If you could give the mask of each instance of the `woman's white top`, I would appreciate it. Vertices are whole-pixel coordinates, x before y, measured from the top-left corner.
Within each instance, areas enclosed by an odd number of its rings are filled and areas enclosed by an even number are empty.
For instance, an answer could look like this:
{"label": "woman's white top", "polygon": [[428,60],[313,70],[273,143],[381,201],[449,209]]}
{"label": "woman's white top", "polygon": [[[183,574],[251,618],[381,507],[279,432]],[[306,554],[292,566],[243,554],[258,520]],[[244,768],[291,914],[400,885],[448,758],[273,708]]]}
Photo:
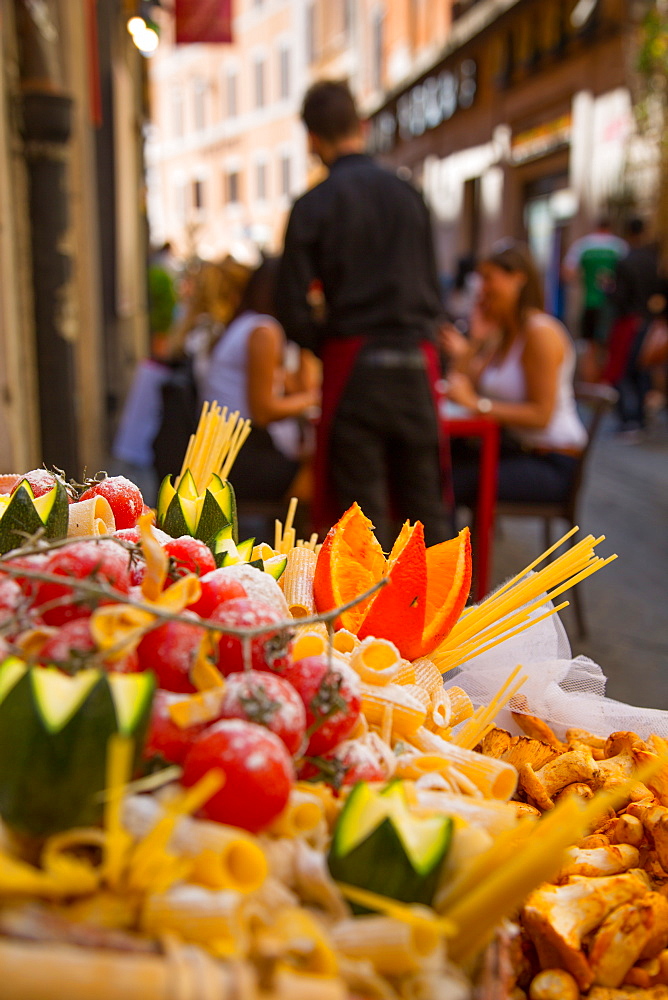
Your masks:
{"label": "woman's white top", "polygon": [[[276,321],[273,317],[252,311],[246,311],[232,321],[217,342],[210,356],[208,366],[202,382],[202,399],[210,402],[217,401],[220,406],[226,406],[229,412],[238,411],[241,418],[247,419],[251,417],[248,395],[248,357],[250,336],[256,328],[266,325],[276,327]],[[297,459],[300,449],[300,434],[298,422],[292,417],[266,425],[276,447],[288,457]]]}
{"label": "woman's white top", "polygon": [[[552,449],[583,448],[587,441],[587,432],[578,414],[573,391],[573,379],[575,367],[575,351],[568,335],[564,331],[565,355],[559,369],[556,400],[551,419],[545,428],[538,429],[508,426],[509,432],[524,446]],[[526,380],[522,360],[525,343],[524,338],[518,338],[511,346],[506,356],[497,363],[492,362],[483,369],[478,381],[478,389],[481,394],[495,400],[514,403],[527,401]]]}

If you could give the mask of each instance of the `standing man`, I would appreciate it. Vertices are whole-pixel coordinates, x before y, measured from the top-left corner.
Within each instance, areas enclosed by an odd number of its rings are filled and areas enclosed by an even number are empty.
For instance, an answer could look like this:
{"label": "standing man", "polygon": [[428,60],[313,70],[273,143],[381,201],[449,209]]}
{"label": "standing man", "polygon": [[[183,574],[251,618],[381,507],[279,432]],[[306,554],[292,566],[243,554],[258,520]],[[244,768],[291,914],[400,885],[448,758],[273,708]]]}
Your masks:
{"label": "standing man", "polygon": [[628,253],[628,246],[626,242],[613,234],[609,220],[601,217],[592,232],[574,242],[566,253],[562,270],[564,281],[571,282],[579,276],[582,290],[582,304],[579,335],[586,343],[585,365],[592,370],[583,373],[586,378],[596,381],[603,358],[603,346],[607,339],[606,322],[609,318],[606,309],[608,293],[612,290],[617,262]]}
{"label": "standing man", "polygon": [[[346,82],[318,81],[305,94],[301,115],[308,134],[309,149],[330,170],[327,178],[296,201],[288,221],[279,285],[278,313],[289,338],[320,355],[323,362],[323,397],[315,466],[314,522],[317,528],[329,527],[355,500],[375,525],[378,538],[386,549],[391,545],[392,517],[423,521],[428,546],[453,536],[454,530],[449,501],[449,458],[439,431],[435,387],[439,374],[435,332],[443,318],[430,218],[422,197],[410,184],[378,166],[365,152],[361,125],[353,98]],[[308,295],[314,287],[321,288],[325,307],[315,316]]]}

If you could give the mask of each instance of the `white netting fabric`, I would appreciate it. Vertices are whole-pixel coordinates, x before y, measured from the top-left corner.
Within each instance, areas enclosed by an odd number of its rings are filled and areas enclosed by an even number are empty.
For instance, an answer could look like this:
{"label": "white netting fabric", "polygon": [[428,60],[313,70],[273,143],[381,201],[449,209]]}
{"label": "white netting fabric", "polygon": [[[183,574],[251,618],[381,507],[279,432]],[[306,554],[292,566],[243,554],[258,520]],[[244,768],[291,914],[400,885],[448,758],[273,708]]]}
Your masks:
{"label": "white netting fabric", "polygon": [[[457,670],[445,675],[445,687],[456,685],[467,691],[475,706],[489,703],[518,663],[523,666],[521,673],[528,675],[519,693],[526,701],[525,711],[542,719],[554,728],[557,735],[563,736],[566,728],[573,727],[582,728],[604,737],[615,731],[632,731],[645,739],[653,732],[668,739],[668,711],[631,706],[605,697],[606,678],[601,667],[586,656],[572,657],[569,640],[558,615],[554,615],[469,661]],[[504,709],[496,718],[495,724],[516,734],[520,732],[509,711]],[[532,616],[537,617],[553,605],[547,603]]]}

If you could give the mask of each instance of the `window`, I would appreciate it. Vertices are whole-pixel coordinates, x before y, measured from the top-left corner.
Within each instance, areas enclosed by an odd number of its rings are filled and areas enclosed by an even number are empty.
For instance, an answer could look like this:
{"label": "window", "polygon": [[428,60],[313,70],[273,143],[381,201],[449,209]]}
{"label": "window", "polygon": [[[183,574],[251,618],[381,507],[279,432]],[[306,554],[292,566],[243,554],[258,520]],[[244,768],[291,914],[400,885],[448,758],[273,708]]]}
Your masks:
{"label": "window", "polygon": [[256,196],[258,200],[262,201],[266,200],[267,195],[266,186],[266,164],[263,162],[258,162],[256,166]]}
{"label": "window", "polygon": [[229,171],[224,178],[224,195],[225,199],[228,204],[237,204],[240,199],[240,195],[239,190],[240,186],[239,181],[239,173],[236,171]]}
{"label": "window", "polygon": [[206,110],[205,106],[206,98],[206,81],[198,77],[194,83],[193,100],[194,122],[194,126],[197,131],[201,131],[205,128],[206,122]]}
{"label": "window", "polygon": [[261,109],[265,104],[265,72],[264,61],[261,59],[256,59],[254,67],[255,106]]}
{"label": "window", "polygon": [[226,89],[227,93],[227,111],[228,117],[232,118],[236,117],[238,113],[237,94],[237,77],[235,73],[229,73],[227,79],[227,85]]}
{"label": "window", "polygon": [[201,179],[193,180],[192,191],[192,204],[195,209],[200,210],[204,208],[204,183]]}
{"label": "window", "polygon": [[176,85],[171,92],[171,105],[172,133],[175,138],[179,138],[183,136],[184,132],[184,106],[182,90]]}
{"label": "window", "polygon": [[282,47],[279,53],[279,95],[281,99],[286,99],[290,97],[290,50],[286,47]]}
{"label": "window", "polygon": [[308,64],[312,64],[316,59],[315,36],[315,4],[311,1],[307,6],[305,12],[306,19],[305,30],[306,59]]}
{"label": "window", "polygon": [[284,196],[289,196],[291,191],[291,162],[288,154],[284,154],[280,160],[280,193]]}

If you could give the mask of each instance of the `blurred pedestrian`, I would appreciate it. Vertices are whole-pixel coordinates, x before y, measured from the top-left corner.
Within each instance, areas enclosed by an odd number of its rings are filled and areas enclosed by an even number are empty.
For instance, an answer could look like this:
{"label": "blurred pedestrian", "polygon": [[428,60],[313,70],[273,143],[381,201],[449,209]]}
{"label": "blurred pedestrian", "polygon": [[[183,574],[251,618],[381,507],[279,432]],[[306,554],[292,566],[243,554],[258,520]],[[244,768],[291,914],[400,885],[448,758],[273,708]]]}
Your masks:
{"label": "blurred pedestrian", "polygon": [[158,358],[163,356],[169,332],[172,326],[178,301],[177,288],[177,269],[170,241],[165,243],[150,256],[147,276],[148,280],[149,323],[151,339],[151,353]]}
{"label": "blurred pedestrian", "polygon": [[628,224],[627,232],[630,248],[628,254],[618,262],[615,273],[614,286],[610,294],[610,302],[614,317],[609,343],[608,357],[600,379],[615,386],[619,392],[617,407],[620,431],[628,441],[636,440],[646,424],[646,399],[652,383],[650,373],[642,364],[640,354],[647,330],[656,312],[656,297],[665,293],[665,287],[659,273],[659,242],[647,240],[645,222],[639,218],[632,218]]}
{"label": "blurred pedestrian", "polygon": [[576,278],[580,280],[582,299],[578,336],[585,342],[580,364],[582,377],[588,381],[597,381],[604,355],[604,346],[609,330],[610,318],[606,308],[608,294],[613,288],[616,264],[628,251],[628,243],[613,234],[610,220],[601,216],[592,232],[574,242],[567,251],[562,266],[562,276],[566,282],[573,282]]}
{"label": "blurred pedestrian", "polygon": [[[500,501],[560,501],[565,498],[576,474],[578,458],[587,440],[586,429],[578,417],[573,392],[575,353],[570,336],[559,320],[543,312],[543,294],[538,272],[526,246],[505,240],[479,266],[481,277],[480,308],[483,315],[499,332],[481,344],[463,337],[452,328],[443,337],[455,368],[448,376],[448,399],[502,425],[497,497]],[[477,453],[453,450],[453,478],[456,503],[473,508],[477,497],[479,464]]]}
{"label": "blurred pedestrian", "polygon": [[280,263],[278,258],[266,258],[251,275],[235,315],[215,344],[209,356],[202,388],[204,400],[214,401],[252,421],[251,431],[236,460],[230,476],[243,514],[244,501],[279,501],[285,498],[305,457],[302,446],[303,435],[298,419],[319,404],[319,387],[315,382],[305,385],[299,383],[299,372],[293,373],[293,386],[286,382],[286,340],[284,332],[276,317],[276,289]]}
{"label": "blurred pedestrian", "polygon": [[[439,373],[436,331],[443,314],[429,213],[417,189],[365,156],[361,124],[352,94],[344,82],[320,81],[307,90],[300,113],[308,134],[309,149],[329,170],[329,177],[295,201],[288,223],[278,293],[279,316],[289,338],[321,355],[323,363],[323,400],[318,432],[313,520],[317,528],[327,527],[356,500],[373,522],[383,546],[389,547],[393,533],[391,518],[422,520],[428,545],[452,536],[454,528],[444,493],[448,486],[434,392]],[[308,300],[314,286],[321,288],[324,302],[319,319]]]}

